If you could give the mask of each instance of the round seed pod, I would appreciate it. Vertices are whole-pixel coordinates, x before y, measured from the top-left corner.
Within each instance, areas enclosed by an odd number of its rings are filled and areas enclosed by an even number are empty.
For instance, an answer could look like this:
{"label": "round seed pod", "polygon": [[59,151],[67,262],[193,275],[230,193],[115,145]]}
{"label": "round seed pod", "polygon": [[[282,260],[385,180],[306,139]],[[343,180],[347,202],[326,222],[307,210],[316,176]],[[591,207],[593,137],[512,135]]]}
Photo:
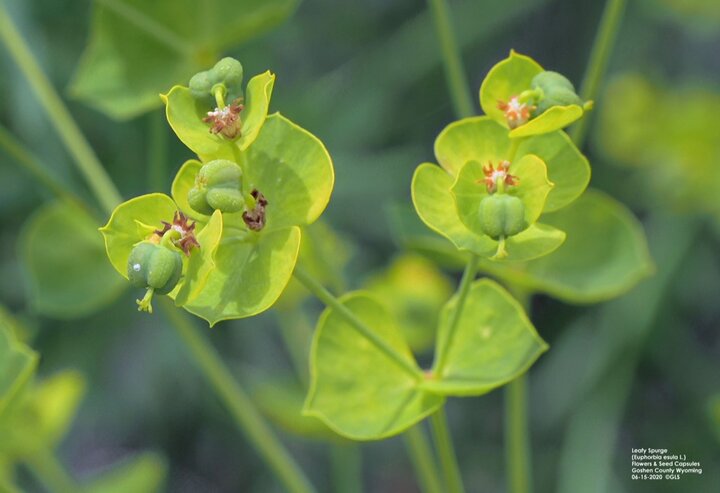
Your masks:
{"label": "round seed pod", "polygon": [[167,294],[176,286],[182,273],[182,258],[180,253],[158,244],[146,241],[140,243],[134,247],[128,259],[128,277],[133,286],[140,288],[153,288],[157,294]]}
{"label": "round seed pod", "polygon": [[215,210],[231,213],[243,210],[244,206],[244,200],[242,194],[242,171],[236,163],[228,160],[214,160],[203,165],[196,176],[195,185],[188,193],[188,202],[193,209],[202,214],[209,215]]}
{"label": "round seed pod", "polygon": [[543,97],[537,102],[537,110],[539,114],[554,106],[564,106],[574,104],[581,106],[584,104],[581,99],[576,93],[573,84],[565,77],[557,72],[549,71],[544,71],[535,76],[532,80],[531,84],[534,89],[541,89],[543,93]]}
{"label": "round seed pod", "polygon": [[485,197],[480,203],[478,212],[480,221],[479,222],[482,229],[485,234],[496,240],[502,236],[507,237],[512,236],[524,230],[528,226],[524,219],[525,207],[521,200],[517,197],[501,193],[498,193]]}

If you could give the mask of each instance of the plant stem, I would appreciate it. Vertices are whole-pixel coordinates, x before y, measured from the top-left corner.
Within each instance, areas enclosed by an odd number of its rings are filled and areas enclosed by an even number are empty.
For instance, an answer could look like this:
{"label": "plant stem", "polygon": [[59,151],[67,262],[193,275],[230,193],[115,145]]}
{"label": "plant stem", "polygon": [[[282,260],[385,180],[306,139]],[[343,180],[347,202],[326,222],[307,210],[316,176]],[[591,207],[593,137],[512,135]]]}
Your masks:
{"label": "plant stem", "polygon": [[163,298],[160,304],[161,308],[186,345],[197,365],[229,410],[237,425],[273,471],[288,491],[295,493],[308,493],[316,491],[254,406],[250,398],[234,379],[215,349],[190,321],[187,317],[176,308],[169,299]]}
{"label": "plant stem", "polygon": [[77,493],[81,488],[58,460],[52,451],[47,449],[41,449],[25,460],[27,466],[48,491],[55,493]]}
{"label": "plant stem", "polygon": [[147,179],[150,190],[161,190],[167,188],[168,172],[167,160],[168,154],[168,139],[164,111],[153,111],[148,116],[148,131],[149,141],[147,147],[148,174]]}
{"label": "plant stem", "polygon": [[470,90],[451,22],[449,9],[445,0],[428,0],[435,23],[436,30],[441,46],[445,72],[455,114],[461,118],[474,115],[472,94]]}
{"label": "plant stem", "polygon": [[[626,0],[608,0],[606,4],[596,37],[594,41],[590,57],[581,87],[580,96],[583,100],[591,100],[596,97],[602,79],[606,71],[610,55],[614,47],[626,4]],[[576,123],[569,133],[574,143],[580,148],[586,136],[589,119],[587,115]]]}
{"label": "plant stem", "polygon": [[449,350],[453,340],[454,332],[456,331],[472,282],[475,278],[478,270],[479,262],[479,257],[472,253],[464,271],[456,296],[455,308],[452,313],[445,339],[439,342],[438,347],[438,353],[432,372],[441,377],[446,362]]}
{"label": "plant stem", "polygon": [[439,455],[445,481],[446,488],[447,493],[464,493],[464,488],[451,437],[448,427],[444,404],[430,417],[431,426],[436,447]]}
{"label": "plant stem", "polygon": [[441,493],[443,492],[432,451],[423,431],[419,423],[405,432],[403,436],[407,450],[414,468],[422,493]]}
{"label": "plant stem", "polygon": [[348,323],[359,333],[374,345],[390,359],[412,376],[419,380],[423,378],[422,373],[407,357],[401,355],[383,339],[378,336],[374,331],[358,318],[338,299],[333,295],[299,265],[295,267],[294,276],[315,296],[327,306],[332,309]]}
{"label": "plant stem", "polygon": [[34,155],[13,135],[7,130],[4,126],[0,125],[0,148],[4,149],[9,156],[13,158],[40,183],[59,199],[67,201],[79,206],[84,207],[83,200],[78,196],[64,183],[60,180],[41,163],[38,158]]}
{"label": "plant stem", "polygon": [[111,212],[122,199],[114,184],[109,177],[78,127],[67,108],[45,75],[9,16],[2,2],[0,2],[0,38],[19,67],[36,96],[42,104],[50,119],[81,172],[103,207],[107,212]]}
{"label": "plant stem", "polygon": [[360,448],[355,443],[349,443],[345,444],[333,444],[330,449],[334,492],[339,493],[362,493],[363,489],[362,478],[362,456]]}
{"label": "plant stem", "polygon": [[528,493],[532,491],[532,483],[530,443],[527,415],[527,378],[523,375],[508,384],[505,389],[505,447],[507,470],[506,468],[508,489],[509,493]]}

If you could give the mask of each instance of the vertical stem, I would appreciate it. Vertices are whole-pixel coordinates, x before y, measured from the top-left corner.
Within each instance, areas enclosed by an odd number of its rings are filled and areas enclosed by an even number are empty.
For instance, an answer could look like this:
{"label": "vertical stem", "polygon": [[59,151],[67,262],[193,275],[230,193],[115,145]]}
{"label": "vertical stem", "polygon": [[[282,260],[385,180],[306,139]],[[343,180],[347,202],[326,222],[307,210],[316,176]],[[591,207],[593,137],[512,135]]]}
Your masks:
{"label": "vertical stem", "polygon": [[362,474],[362,457],[360,448],[354,444],[349,443],[347,444],[335,444],[330,448],[334,491],[338,493],[363,493]]}
{"label": "vertical stem", "polygon": [[18,65],[30,86],[41,103],[79,169],[103,207],[107,212],[111,212],[117,204],[121,202],[121,196],[104,169],[63,102],[44,73],[9,16],[2,2],[0,2],[0,38],[12,57]]}
{"label": "vertical stem", "polygon": [[455,37],[446,0],[428,0],[434,19],[437,33],[441,46],[446,76],[455,114],[461,118],[474,115],[472,96]]}
{"label": "vertical stem", "polygon": [[508,384],[505,389],[505,451],[506,455],[508,492],[513,493],[530,493],[532,489],[531,452],[527,410],[527,377],[523,375]]}
{"label": "vertical stem", "polygon": [[436,447],[439,455],[445,481],[446,488],[448,493],[464,493],[464,488],[451,437],[448,427],[444,404],[430,417],[431,426]]}
{"label": "vertical stem", "polygon": [[[614,47],[626,4],[626,0],[608,0],[606,4],[596,37],[594,41],[590,57],[581,87],[580,96],[583,100],[590,100],[596,97],[600,83],[606,71],[610,55]],[[580,147],[586,135],[589,118],[585,116],[576,123],[569,133],[573,141]]]}
{"label": "vertical stem", "polygon": [[161,190],[167,188],[168,172],[167,160],[168,156],[168,137],[164,111],[153,111],[148,116],[148,130],[149,141],[147,147],[148,174],[147,179],[150,190]]}
{"label": "vertical stem", "polygon": [[160,306],[194,358],[197,365],[229,410],[237,425],[272,470],[288,491],[295,493],[310,493],[315,491],[308,480],[254,406],[250,398],[234,379],[214,348],[182,313],[173,306],[170,300],[163,298]]}
{"label": "vertical stem", "polygon": [[432,451],[423,431],[420,424],[418,424],[407,430],[403,435],[406,447],[415,471],[415,475],[419,481],[419,485],[423,493],[443,493],[438,473]]}
{"label": "vertical stem", "polygon": [[82,490],[58,460],[51,450],[44,449],[38,451],[30,457],[26,459],[26,465],[49,492],[56,493],[76,493]]}
{"label": "vertical stem", "polygon": [[479,256],[472,254],[465,269],[458,289],[455,307],[452,313],[446,338],[438,344],[438,352],[433,369],[433,373],[437,375],[441,375],[446,363],[448,351],[453,341],[453,337],[454,333],[457,328],[471,285],[477,273],[479,262]]}

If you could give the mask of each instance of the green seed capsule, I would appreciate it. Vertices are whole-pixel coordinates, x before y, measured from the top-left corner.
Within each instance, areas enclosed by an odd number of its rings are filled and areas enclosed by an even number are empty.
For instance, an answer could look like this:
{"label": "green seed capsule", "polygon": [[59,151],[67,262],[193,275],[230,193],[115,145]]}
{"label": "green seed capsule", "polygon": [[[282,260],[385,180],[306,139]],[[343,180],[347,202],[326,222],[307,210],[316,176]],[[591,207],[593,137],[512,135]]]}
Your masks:
{"label": "green seed capsule", "polygon": [[535,76],[532,80],[531,84],[534,89],[541,89],[543,93],[543,97],[537,102],[537,110],[538,114],[542,113],[553,106],[564,106],[573,104],[582,106],[583,102],[576,93],[573,84],[565,77],[557,72],[549,71],[544,71]]}
{"label": "green seed capsule", "polygon": [[215,66],[209,71],[212,73],[214,84],[223,84],[227,92],[225,98],[228,103],[233,101],[242,96],[243,67],[240,62],[230,57],[225,57],[215,64]]}
{"label": "green seed capsule", "polygon": [[167,294],[178,284],[182,271],[182,258],[180,253],[157,244],[145,241],[134,247],[128,259],[128,277],[133,286],[140,288],[152,288],[157,294]]}
{"label": "green seed capsule", "polygon": [[212,89],[214,82],[211,77],[209,71],[204,71],[196,74],[189,80],[189,88],[192,96],[197,100],[203,100],[209,102],[214,100],[212,93]]}
{"label": "green seed capsule", "polygon": [[232,213],[241,211],[244,207],[244,200],[242,194],[242,171],[236,163],[226,160],[214,160],[203,165],[196,176],[195,185],[188,193],[188,202],[193,209],[202,214],[209,215],[215,210]]}
{"label": "green seed capsule", "polygon": [[505,194],[497,193],[486,197],[480,202],[479,211],[480,226],[485,234],[496,240],[502,236],[508,237],[517,234],[528,227],[524,219],[525,207],[521,200],[517,197]]}

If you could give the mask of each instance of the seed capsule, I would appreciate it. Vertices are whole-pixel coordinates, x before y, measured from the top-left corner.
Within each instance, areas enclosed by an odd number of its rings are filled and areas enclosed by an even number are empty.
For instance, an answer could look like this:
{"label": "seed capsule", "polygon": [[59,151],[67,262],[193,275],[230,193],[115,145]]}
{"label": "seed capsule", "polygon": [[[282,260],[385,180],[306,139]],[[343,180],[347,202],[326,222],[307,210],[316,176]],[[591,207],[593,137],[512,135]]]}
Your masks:
{"label": "seed capsule", "polygon": [[524,219],[525,207],[520,198],[506,194],[497,193],[485,197],[480,203],[478,212],[480,226],[485,234],[496,240],[502,237],[508,237],[517,234],[528,227]]}
{"label": "seed capsule", "polygon": [[226,160],[214,160],[203,165],[196,176],[195,185],[188,193],[188,200],[191,207],[198,212],[210,216],[214,210],[231,213],[243,210],[245,204],[242,194],[242,171],[236,163]]}
{"label": "seed capsule", "polygon": [[557,72],[549,71],[545,71],[536,75],[532,80],[531,84],[534,89],[541,89],[543,93],[537,104],[537,112],[539,114],[554,106],[564,106],[574,104],[582,106],[583,102],[577,94],[573,85],[567,78]]}
{"label": "seed capsule", "polygon": [[152,288],[157,294],[167,294],[178,284],[182,271],[182,258],[180,253],[158,244],[144,241],[133,248],[128,260],[128,277],[133,286],[140,288]]}
{"label": "seed capsule", "polygon": [[229,57],[226,57],[217,62],[214,67],[206,71],[199,72],[192,77],[189,82],[189,88],[192,95],[195,99],[209,102],[214,100],[214,90],[217,86],[221,85],[225,88],[224,97],[226,101],[231,102],[243,97],[242,83],[243,79],[243,68],[239,61]]}

